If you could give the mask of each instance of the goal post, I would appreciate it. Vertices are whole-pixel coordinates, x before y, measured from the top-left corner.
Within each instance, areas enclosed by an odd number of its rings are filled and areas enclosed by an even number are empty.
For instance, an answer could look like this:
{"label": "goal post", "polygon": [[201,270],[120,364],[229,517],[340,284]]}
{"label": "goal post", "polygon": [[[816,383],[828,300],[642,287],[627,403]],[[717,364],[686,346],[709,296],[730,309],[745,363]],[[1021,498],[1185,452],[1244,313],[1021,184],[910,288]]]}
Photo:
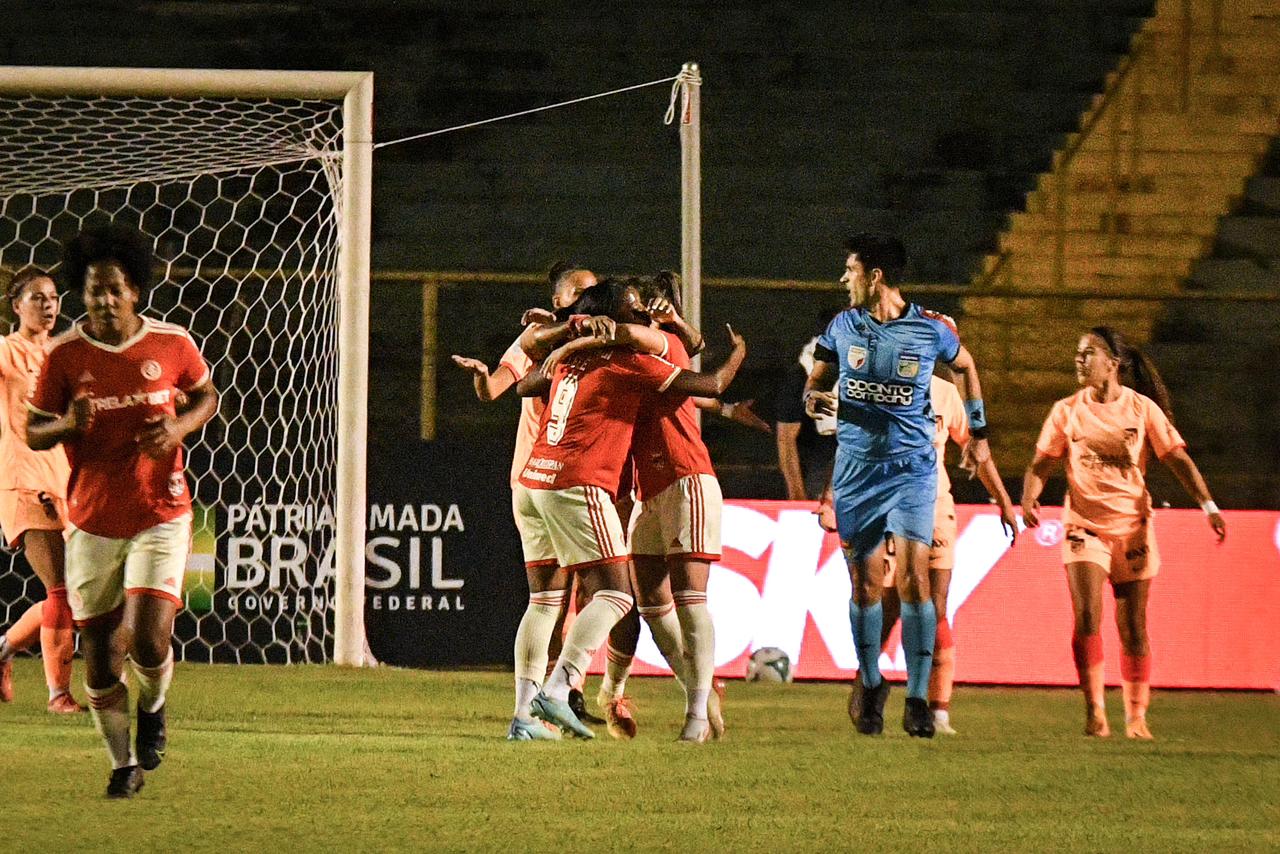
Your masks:
{"label": "goal post", "polygon": [[[238,569],[208,583],[206,617],[189,605],[179,646],[182,657],[208,660],[365,663],[364,583],[373,73],[178,69],[0,67],[0,269],[10,273],[26,265],[55,266],[58,245],[93,217],[123,218],[153,237],[166,285],[182,277],[173,294],[153,293],[146,312],[187,325],[203,344],[227,409],[211,422],[189,468],[197,501],[214,503],[208,571],[228,555],[228,528],[251,507],[262,508],[263,526],[237,544]],[[32,595],[32,582],[16,578],[9,560],[0,557],[0,621],[9,622]]]}

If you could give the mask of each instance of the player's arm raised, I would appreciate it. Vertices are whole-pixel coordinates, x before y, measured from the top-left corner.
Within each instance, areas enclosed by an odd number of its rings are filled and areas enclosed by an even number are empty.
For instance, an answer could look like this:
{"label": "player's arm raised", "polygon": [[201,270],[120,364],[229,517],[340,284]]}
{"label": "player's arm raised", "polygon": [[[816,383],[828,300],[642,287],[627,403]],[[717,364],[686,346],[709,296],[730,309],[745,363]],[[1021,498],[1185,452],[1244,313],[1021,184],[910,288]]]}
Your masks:
{"label": "player's arm raised", "polygon": [[177,415],[157,414],[145,418],[143,428],[137,433],[136,440],[143,453],[153,457],[161,458],[172,452],[187,436],[203,427],[218,410],[219,396],[211,381],[207,381],[185,392],[188,401],[186,407]]}
{"label": "player's arm raised", "polygon": [[527,327],[519,339],[521,348],[534,361],[541,362],[554,350],[562,344],[574,338],[584,335],[611,339],[617,324],[611,318],[602,316],[590,317],[576,315],[565,321],[549,324],[533,324]]}
{"label": "player's arm raised", "polygon": [[706,373],[687,371],[681,371],[668,388],[672,391],[693,396],[708,397],[719,397],[728,387],[736,376],[746,356],[746,347],[745,340],[733,330],[731,326],[726,325],[732,346],[732,350],[724,363],[714,371]]}
{"label": "player's arm raised", "polygon": [[515,384],[516,378],[512,372],[501,364],[492,374],[487,365],[481,360],[455,354],[451,356],[454,363],[472,375],[474,389],[478,399],[485,402],[490,402],[497,399]]}

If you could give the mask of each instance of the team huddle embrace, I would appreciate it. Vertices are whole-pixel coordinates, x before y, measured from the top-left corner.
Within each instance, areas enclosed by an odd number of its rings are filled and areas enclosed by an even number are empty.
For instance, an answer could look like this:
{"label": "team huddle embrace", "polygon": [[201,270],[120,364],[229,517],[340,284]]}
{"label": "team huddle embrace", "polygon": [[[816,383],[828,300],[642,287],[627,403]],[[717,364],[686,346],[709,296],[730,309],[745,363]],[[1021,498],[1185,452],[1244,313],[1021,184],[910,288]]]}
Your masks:
{"label": "team huddle embrace", "polygon": [[[714,675],[714,631],[705,596],[711,563],[719,559],[720,491],[695,415],[699,406],[761,428],[749,406],[716,403],[746,358],[745,342],[730,329],[731,355],[714,373],[691,372],[689,355],[703,348],[703,336],[680,316],[678,282],[673,275],[598,280],[590,271],[561,264],[549,274],[554,311],[531,309],[524,330],[492,374],[479,360],[453,357],[473,377],[478,397],[492,401],[513,386],[525,398],[511,476],[513,511],[523,547],[531,598],[515,638],[516,702],[508,739],[593,738],[582,692],[584,674],[596,650],[608,640],[606,670],[596,701],[612,736],[635,736],[634,709],[623,691],[643,617],[686,696],[682,741],[699,743],[725,734],[722,690]],[[955,657],[946,596],[954,563],[955,510],[942,454],[948,439],[963,449],[961,466],[988,488],[1010,538],[1018,533],[1017,513],[992,460],[979,373],[951,318],[907,302],[899,291],[908,258],[900,241],[889,235],[862,233],[847,243],[843,283],[851,301],[817,339],[804,396],[806,415],[836,420],[837,446],[830,483],[819,506],[819,524],[838,533],[851,577],[850,625],[860,670],[848,708],[858,733],[881,734],[889,685],[878,670],[881,652],[899,618],[908,673],[902,728],[916,738],[955,732],[949,716]],[[1150,361],[1107,326],[1083,334],[1075,358],[1080,392],[1054,405],[1025,478],[1021,510],[1026,527],[1039,525],[1038,499],[1055,464],[1065,464],[1068,484],[1064,562],[1076,616],[1072,646],[1086,702],[1086,734],[1106,735],[1099,620],[1103,582],[1111,580],[1122,644],[1126,735],[1146,739],[1151,657],[1144,622],[1149,585],[1159,567],[1144,469],[1151,453],[1169,465],[1206,514],[1220,541],[1226,526],[1172,422],[1167,395]],[[572,599],[579,613],[565,636],[561,628]],[[940,364],[950,369],[950,383],[934,371]]]}

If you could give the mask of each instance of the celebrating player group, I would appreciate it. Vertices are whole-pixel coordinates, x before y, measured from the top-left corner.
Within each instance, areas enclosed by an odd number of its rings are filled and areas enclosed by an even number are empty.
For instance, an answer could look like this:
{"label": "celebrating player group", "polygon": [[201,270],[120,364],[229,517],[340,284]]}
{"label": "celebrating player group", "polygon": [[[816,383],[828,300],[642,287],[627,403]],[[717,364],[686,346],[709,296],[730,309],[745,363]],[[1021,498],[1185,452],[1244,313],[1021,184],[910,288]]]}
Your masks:
{"label": "celebrating player group", "polygon": [[[622,691],[638,631],[626,627],[638,608],[686,694],[683,741],[700,742],[723,735],[724,717],[714,677],[714,630],[705,605],[710,564],[719,557],[720,492],[693,411],[701,404],[734,416],[733,404],[715,404],[745,358],[745,342],[730,330],[731,356],[712,374],[691,373],[688,354],[702,348],[702,335],[680,317],[674,276],[597,280],[589,271],[559,266],[550,275],[556,313],[534,310],[494,376],[479,360],[453,357],[475,376],[477,395],[488,401],[515,385],[526,401],[512,474],[513,507],[524,550],[531,599],[516,637],[516,701],[509,739],[592,738],[580,692],[586,666],[608,636],[607,672],[597,700],[614,737],[635,736],[633,709]],[[836,417],[838,442],[833,478],[820,505],[819,522],[839,534],[851,578],[850,624],[860,669],[849,711],[859,733],[881,734],[889,686],[878,669],[882,648],[899,616],[908,674],[902,728],[917,738],[955,732],[949,715],[955,654],[947,615],[947,591],[954,562],[955,510],[941,453],[949,438],[962,448],[962,466],[988,488],[1011,540],[1018,532],[1017,514],[988,450],[985,408],[978,371],[951,318],[906,302],[899,290],[908,259],[903,245],[891,235],[862,233],[846,245],[844,276],[851,306],[834,318],[818,341],[803,400],[810,417]],[[1038,497],[1054,464],[1065,462],[1068,484],[1064,561],[1075,611],[1074,653],[1086,702],[1086,734],[1106,736],[1098,618],[1104,579],[1112,582],[1124,655],[1125,733],[1132,738],[1151,738],[1146,720],[1151,656],[1144,623],[1149,583],[1159,567],[1144,472],[1150,452],[1168,464],[1203,508],[1221,541],[1226,526],[1170,418],[1167,394],[1148,358],[1106,326],[1082,335],[1075,366],[1081,391],[1053,406],[1023,484],[1022,513],[1025,526],[1038,525]],[[548,649],[560,648],[560,625],[576,582],[579,614],[550,670]],[[934,374],[939,361],[949,367],[951,383]],[[748,405],[736,420],[758,427]]]}

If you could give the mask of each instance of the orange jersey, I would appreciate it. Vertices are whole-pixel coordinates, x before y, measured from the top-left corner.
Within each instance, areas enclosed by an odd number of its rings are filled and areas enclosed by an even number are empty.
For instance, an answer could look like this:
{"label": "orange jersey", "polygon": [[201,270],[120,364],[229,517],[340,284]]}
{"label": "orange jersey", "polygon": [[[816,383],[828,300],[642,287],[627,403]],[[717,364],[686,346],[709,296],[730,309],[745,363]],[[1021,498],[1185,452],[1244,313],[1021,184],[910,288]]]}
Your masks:
{"label": "orange jersey", "polygon": [[1151,502],[1144,483],[1149,448],[1159,459],[1186,444],[1174,426],[1155,402],[1125,386],[1116,400],[1106,404],[1095,401],[1091,390],[1083,389],[1072,396],[1055,403],[1037,441],[1036,451],[1048,457],[1065,458],[1069,488],[1064,507],[1064,523],[1077,525],[1104,536],[1124,537],[1136,530],[1151,513]]}
{"label": "orange jersey", "polygon": [[[544,401],[538,397],[527,397],[522,399],[520,420],[517,427],[515,447],[510,475],[510,483],[513,488],[518,484],[520,475],[523,470],[538,435],[542,414],[545,407]],[[535,368],[535,363],[524,351],[518,338],[508,348],[500,359],[499,368],[505,368],[511,372],[517,382],[523,379]]]}
{"label": "orange jersey", "polygon": [[17,333],[0,338],[0,402],[3,420],[0,424],[0,490],[27,490],[44,493],[61,498],[65,497],[70,470],[65,451],[60,445],[45,451],[32,451],[26,443],[27,403],[35,390],[41,367],[45,359],[45,348]]}
{"label": "orange jersey", "polygon": [[963,449],[970,439],[968,419],[960,393],[954,384],[935,376],[931,377],[930,399],[935,421],[935,433],[933,443],[937,456],[938,483],[936,500],[939,505],[950,506],[954,503],[951,494],[951,485],[945,464],[945,446],[948,438]]}
{"label": "orange jersey", "polygon": [[616,499],[623,468],[631,448],[635,421],[642,405],[647,405],[656,392],[665,390],[683,369],[660,357],[617,348],[588,351],[564,360],[557,366],[550,395],[536,442],[519,480],[528,489],[562,490],[578,486],[599,486]]}
{"label": "orange jersey", "polygon": [[[655,496],[683,477],[702,474],[715,475],[707,449],[702,440],[694,399],[684,395],[667,394],[659,396],[642,408],[635,425],[633,444],[638,499],[643,501]],[[662,331],[667,340],[665,356],[669,362],[684,370],[691,368],[691,361],[683,345],[675,335]]]}
{"label": "orange jersey", "polygon": [[91,398],[94,419],[82,437],[65,443],[71,470],[68,488],[68,513],[71,523],[81,530],[102,537],[125,539],[190,512],[191,500],[183,470],[183,450],[181,444],[161,460],[141,453],[136,438],[148,417],[160,414],[175,415],[175,391],[190,391],[208,381],[209,372],[193,340],[183,328],[144,317],[140,331],[120,345],[112,346],[91,339],[79,324],[53,341],[29,407],[41,415],[57,417],[66,412],[75,396],[86,392]]}

